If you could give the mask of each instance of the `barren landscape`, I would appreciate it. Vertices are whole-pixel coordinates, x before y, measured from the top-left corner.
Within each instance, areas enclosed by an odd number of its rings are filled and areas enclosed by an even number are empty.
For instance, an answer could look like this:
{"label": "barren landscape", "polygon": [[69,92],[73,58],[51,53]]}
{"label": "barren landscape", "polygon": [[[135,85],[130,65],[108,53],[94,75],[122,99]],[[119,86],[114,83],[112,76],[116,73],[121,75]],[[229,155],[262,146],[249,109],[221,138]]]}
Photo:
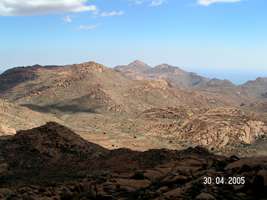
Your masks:
{"label": "barren landscape", "polygon": [[[267,129],[266,104],[267,78],[262,78],[240,85],[236,85],[227,80],[211,79],[166,64],[151,67],[140,61],[134,61],[128,65],[109,68],[94,62],[62,66],[33,66],[12,68],[0,75],[0,132],[1,136],[0,159],[0,196],[4,199],[207,199],[266,199],[267,167]],[[246,185],[203,185],[204,176],[246,177]]]}
{"label": "barren landscape", "polygon": [[[108,68],[100,64],[93,62],[63,66],[40,66],[20,67],[8,70],[0,76],[1,114],[1,135],[14,134],[16,131],[36,127],[51,121],[60,123],[70,128],[85,139],[99,144],[109,149],[126,148],[143,151],[153,148],[183,149],[189,147],[200,145],[213,151],[231,154],[245,155],[266,154],[256,150],[262,146],[253,146],[257,140],[264,138],[267,130],[266,123],[266,115],[264,106],[267,102],[265,95],[267,88],[267,79],[261,78],[238,86],[226,80],[209,79],[166,64],[157,66],[153,68],[140,61],[135,61],[129,65],[112,68]],[[243,145],[244,149],[240,150]]]}
{"label": "barren landscape", "polygon": [[267,0],[0,0],[0,200],[267,200],[267,21]]}
{"label": "barren landscape", "polygon": [[[180,199],[197,199],[201,200],[222,199],[266,199],[266,173],[267,157],[249,158],[239,158],[235,156],[227,157],[212,154],[202,147],[189,148],[181,151],[164,149],[139,152],[126,149],[109,150],[84,140],[69,129],[56,123],[47,123],[46,125],[26,131],[20,131],[14,136],[1,140],[0,157],[1,161],[0,176],[1,174],[0,193],[2,199],[118,199],[163,199],[167,200]],[[225,183],[204,184],[204,177],[225,177]],[[245,177],[245,183],[233,184],[229,182],[228,177]]]}

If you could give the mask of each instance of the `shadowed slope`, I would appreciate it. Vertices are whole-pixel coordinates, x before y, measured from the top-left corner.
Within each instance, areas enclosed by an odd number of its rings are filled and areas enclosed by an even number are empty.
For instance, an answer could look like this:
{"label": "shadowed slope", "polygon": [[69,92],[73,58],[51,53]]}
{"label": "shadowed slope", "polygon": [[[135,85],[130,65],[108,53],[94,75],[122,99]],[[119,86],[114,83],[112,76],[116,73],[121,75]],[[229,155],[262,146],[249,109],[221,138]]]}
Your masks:
{"label": "shadowed slope", "polygon": [[[265,199],[267,195],[266,191],[267,157],[241,159],[235,156],[228,158],[211,154],[201,147],[191,148],[182,151],[160,150],[152,150],[144,152],[137,152],[125,149],[110,151],[84,140],[67,128],[52,122],[44,126],[26,131],[21,131],[9,139],[0,140],[0,198],[5,199],[86,199],[156,199],[224,199],[240,199],[244,200],[255,199]],[[225,177],[226,184],[204,184],[204,177]],[[233,177],[245,177],[244,182],[235,185],[229,184],[228,176]]]}
{"label": "shadowed slope", "polygon": [[16,130],[28,129],[42,125],[49,121],[55,121],[60,122],[62,121],[58,119],[50,114],[44,114],[36,112],[32,110],[19,105],[18,104],[9,102],[5,100],[0,99],[0,136],[2,135],[6,135],[15,134]]}

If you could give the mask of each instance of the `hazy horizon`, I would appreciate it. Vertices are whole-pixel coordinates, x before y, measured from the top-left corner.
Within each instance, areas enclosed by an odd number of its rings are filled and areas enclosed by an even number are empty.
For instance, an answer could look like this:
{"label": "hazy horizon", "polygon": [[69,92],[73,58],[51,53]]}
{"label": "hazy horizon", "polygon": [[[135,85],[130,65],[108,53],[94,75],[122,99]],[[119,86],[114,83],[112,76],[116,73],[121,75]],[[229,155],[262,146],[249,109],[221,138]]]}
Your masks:
{"label": "hazy horizon", "polygon": [[153,66],[162,63],[166,63],[212,78],[228,79],[238,84],[261,77],[267,77],[267,59],[266,55],[267,49],[267,15],[266,10],[267,4],[266,0],[179,0],[115,0],[107,4],[105,0],[88,1],[84,0],[42,0],[34,1],[26,0],[23,6],[19,0],[0,0],[0,23],[1,27],[0,48],[0,72],[11,67],[32,65],[37,63],[43,65],[51,64],[60,65],[76,63],[92,60],[110,67],[117,65],[126,64],[137,59],[142,60]]}
{"label": "hazy horizon", "polygon": [[[201,70],[204,69],[199,67],[197,68],[191,67],[187,67],[179,65],[171,64],[173,63],[162,62],[155,64],[148,63],[143,60],[139,59],[134,59],[136,60],[129,61],[126,63],[121,63],[112,66],[107,64],[96,61],[94,61],[100,64],[104,64],[106,67],[113,68],[119,65],[126,65],[137,60],[141,61],[147,64],[152,67],[156,67],[157,65],[164,64],[168,64],[172,66],[178,67],[183,70],[190,72],[197,73],[197,74],[211,79],[215,78],[222,79],[230,80],[232,82],[237,85],[240,85],[245,83],[248,81],[254,80],[258,78],[263,78],[267,77],[267,70],[259,72],[255,71],[242,71],[244,72],[236,71],[224,71],[223,69],[219,70],[217,68],[217,70],[206,68],[205,70]],[[45,63],[47,64],[34,63],[9,67],[5,69],[0,67],[0,74],[9,69],[11,69],[15,67],[23,67],[35,65],[39,64],[44,66],[49,65],[64,65],[81,63],[90,61],[94,60],[87,60],[83,61],[70,63],[62,63],[64,64],[56,63]]]}

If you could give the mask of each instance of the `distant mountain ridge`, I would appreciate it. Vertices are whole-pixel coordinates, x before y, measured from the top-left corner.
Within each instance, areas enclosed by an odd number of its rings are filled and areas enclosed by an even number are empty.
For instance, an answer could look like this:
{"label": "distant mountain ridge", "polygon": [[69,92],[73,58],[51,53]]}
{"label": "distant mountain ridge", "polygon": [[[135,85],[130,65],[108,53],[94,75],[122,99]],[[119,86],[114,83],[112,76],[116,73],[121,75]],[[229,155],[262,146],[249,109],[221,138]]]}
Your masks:
{"label": "distant mountain ridge", "polygon": [[238,87],[232,81],[228,80],[223,80],[216,78],[209,78],[205,77],[193,72],[189,72],[184,70],[179,67],[166,64],[162,64],[152,67],[145,63],[139,60],[136,60],[127,65],[122,65],[114,67],[115,70],[121,72],[125,75],[133,79],[163,79],[169,82],[174,86],[185,88],[196,88],[219,87]]}
{"label": "distant mountain ridge", "polygon": [[[147,78],[153,79],[158,77],[156,76],[160,74],[170,73],[174,72],[174,73],[182,75],[186,75],[191,76],[194,81],[194,78],[199,79],[208,85],[212,86],[217,85],[223,85],[245,87],[249,87],[255,84],[259,85],[260,84],[267,84],[267,77],[259,77],[254,80],[249,80],[242,84],[238,85],[234,84],[231,80],[214,78],[209,78],[198,74],[194,72],[189,72],[179,67],[171,65],[165,63],[163,64],[157,65],[153,67],[140,60],[136,60],[126,65],[119,65],[112,68],[116,71],[123,72],[124,74],[133,73],[142,74],[146,74]],[[40,69],[51,69],[55,68],[68,67],[72,65],[64,65],[66,66],[58,65],[42,65],[36,64],[31,66],[22,66],[6,69],[8,70],[0,70],[0,75],[8,75],[15,72],[15,73],[28,72]],[[188,85],[194,86],[201,86],[200,81],[194,82]],[[82,64],[91,63],[96,63],[92,61],[88,62]]]}
{"label": "distant mountain ridge", "polygon": [[229,80],[223,80],[215,78],[211,79],[197,74],[192,72],[188,72],[178,67],[167,64],[163,64],[152,67],[141,61],[137,60],[127,65],[123,65],[115,67],[114,69],[121,72],[125,75],[132,79],[137,79],[141,80],[148,79],[156,80],[161,79],[165,80],[173,86],[186,89],[203,90],[215,93],[221,93],[229,95],[231,93],[235,96],[239,96],[253,98],[267,98],[267,78],[260,77],[255,80],[247,82],[241,85],[236,85]]}
{"label": "distant mountain ridge", "polygon": [[139,60],[136,60],[131,63],[127,65],[123,65],[117,66],[115,68],[116,70],[126,72],[130,71],[138,73],[147,71],[148,70],[151,68],[149,65]]}
{"label": "distant mountain ridge", "polygon": [[115,67],[114,69],[122,72],[123,73],[127,76],[134,79],[163,79],[171,83],[172,85],[181,87],[185,88],[192,87],[206,83],[209,79],[198,75],[194,73],[187,72],[177,67],[172,66],[167,64],[163,64],[153,67],[150,66],[141,61],[136,60],[128,65],[124,65]]}
{"label": "distant mountain ridge", "polygon": [[[114,111],[125,111],[142,110],[156,106],[156,107],[166,105],[166,97],[168,97],[168,106],[175,106],[185,104],[192,104],[197,105],[204,104],[208,104],[209,99],[199,94],[177,88],[171,88],[172,82],[163,78],[144,78],[139,81],[131,79],[125,74],[117,71],[121,68],[114,69],[108,68],[103,65],[93,62],[87,62],[85,63],[62,66],[50,66],[46,67],[37,65],[28,67],[23,67],[11,69],[0,75],[0,96],[24,105],[29,105],[40,106],[40,108],[49,106],[61,110],[89,110],[92,112],[102,112],[103,110]],[[175,74],[185,74],[187,73],[170,66],[159,66],[156,68],[151,68],[145,64],[137,61],[130,64],[128,68],[120,67],[127,73],[135,74],[140,72],[140,76],[150,70],[157,76],[159,70],[165,70],[166,67],[174,70]],[[188,77],[193,77],[191,73],[187,78],[193,80]],[[180,82],[180,80],[176,80],[174,75],[173,80]],[[167,74],[170,74],[167,70]]]}
{"label": "distant mountain ridge", "polygon": [[[252,102],[261,99],[265,100],[267,96],[267,78],[258,78],[253,81],[249,81],[241,85],[236,85],[229,80],[211,79],[192,72],[188,72],[178,67],[166,64],[163,64],[152,67],[145,63],[139,60],[137,60],[127,65],[122,65],[118,66],[113,69],[94,62],[88,62],[79,64],[60,66],[55,65],[45,66],[37,65],[26,67],[17,67],[3,72],[0,76],[0,94],[3,98],[7,92],[10,100],[10,92],[13,87],[16,92],[16,87],[26,83],[35,82],[35,80],[40,80],[40,77],[44,77],[49,74],[52,75],[55,82],[59,81],[59,77],[62,77],[64,87],[70,87],[72,83],[76,83],[78,79],[83,80],[87,75],[89,73],[94,76],[92,73],[99,71],[109,75],[103,75],[108,83],[114,82],[115,78],[124,82],[123,85],[135,85],[135,82],[131,82],[131,80],[151,81],[156,81],[158,86],[162,87],[163,82],[170,87],[176,87],[188,91],[192,90],[197,92],[202,91],[209,94],[222,97],[222,95],[225,96],[232,101],[239,102],[247,101],[248,98]],[[30,90],[35,94],[45,91],[54,86],[50,84],[49,87],[43,78],[43,82],[38,82],[41,86],[35,89],[35,91]],[[103,80],[98,80],[98,85],[95,89],[102,85]],[[12,98],[22,98],[17,96],[17,91]],[[106,90],[99,91],[105,96]],[[106,96],[106,101],[110,101],[108,96]],[[59,73],[58,78],[55,72]]]}

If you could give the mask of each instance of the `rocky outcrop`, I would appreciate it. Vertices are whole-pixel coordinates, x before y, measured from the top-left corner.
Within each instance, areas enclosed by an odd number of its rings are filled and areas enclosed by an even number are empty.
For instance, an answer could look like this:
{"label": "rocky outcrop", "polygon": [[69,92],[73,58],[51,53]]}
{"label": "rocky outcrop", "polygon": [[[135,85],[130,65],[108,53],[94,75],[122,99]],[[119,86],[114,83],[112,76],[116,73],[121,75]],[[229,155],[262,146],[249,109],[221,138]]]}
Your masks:
{"label": "rocky outcrop", "polygon": [[[152,150],[144,152],[137,152],[125,149],[110,151],[84,140],[67,128],[55,123],[49,123],[44,126],[30,130],[20,132],[12,138],[0,140],[0,175],[1,179],[0,188],[0,199],[7,199],[122,199],[151,199],[156,200],[171,199],[240,199],[244,200],[255,199],[267,199],[266,177],[267,173],[267,158],[239,158],[235,156],[229,157],[214,155],[202,147],[190,148],[182,151],[160,150]],[[212,179],[210,183],[206,183],[206,178]]]}
{"label": "rocky outcrop", "polygon": [[[26,131],[18,131],[16,135],[6,140],[2,141],[0,152],[9,166],[9,170],[19,173],[23,173],[23,171],[33,168],[35,168],[43,171],[49,173],[51,168],[51,173],[54,172],[64,166],[66,171],[75,168],[75,163],[83,160],[87,162],[90,160],[95,159],[102,153],[104,154],[106,150],[97,145],[87,142],[67,128],[56,123],[50,122],[43,126]],[[81,161],[81,166],[84,164]]]}
{"label": "rocky outcrop", "polygon": [[160,89],[165,90],[169,87],[171,86],[167,81],[163,79],[158,79],[160,80],[151,80],[149,83],[150,87]]}
{"label": "rocky outcrop", "polygon": [[182,126],[182,139],[189,139],[189,137],[192,137],[192,141],[204,146],[208,147],[219,148],[224,147],[227,145],[235,145],[241,143],[252,144],[258,137],[263,135],[267,133],[265,123],[259,120],[255,120],[250,116],[246,114],[239,110],[231,108],[220,108],[216,109],[213,109],[199,115],[187,123]]}
{"label": "rocky outcrop", "polygon": [[144,112],[141,116],[149,120],[145,128],[147,134],[152,136],[154,135],[172,139],[174,141],[180,141],[189,142],[194,145],[201,145],[210,148],[221,149],[227,146],[232,146],[244,143],[245,144],[250,144],[254,143],[256,139],[266,134],[267,134],[267,127],[265,123],[258,118],[255,118],[249,114],[237,109],[228,107],[209,109],[194,109],[184,106],[185,107],[160,109],[151,109]]}
{"label": "rocky outcrop", "polygon": [[76,69],[81,73],[97,72],[100,73],[104,72],[106,69],[107,68],[103,65],[93,62],[84,62],[86,63],[76,64],[78,65],[73,65],[72,68]]}

